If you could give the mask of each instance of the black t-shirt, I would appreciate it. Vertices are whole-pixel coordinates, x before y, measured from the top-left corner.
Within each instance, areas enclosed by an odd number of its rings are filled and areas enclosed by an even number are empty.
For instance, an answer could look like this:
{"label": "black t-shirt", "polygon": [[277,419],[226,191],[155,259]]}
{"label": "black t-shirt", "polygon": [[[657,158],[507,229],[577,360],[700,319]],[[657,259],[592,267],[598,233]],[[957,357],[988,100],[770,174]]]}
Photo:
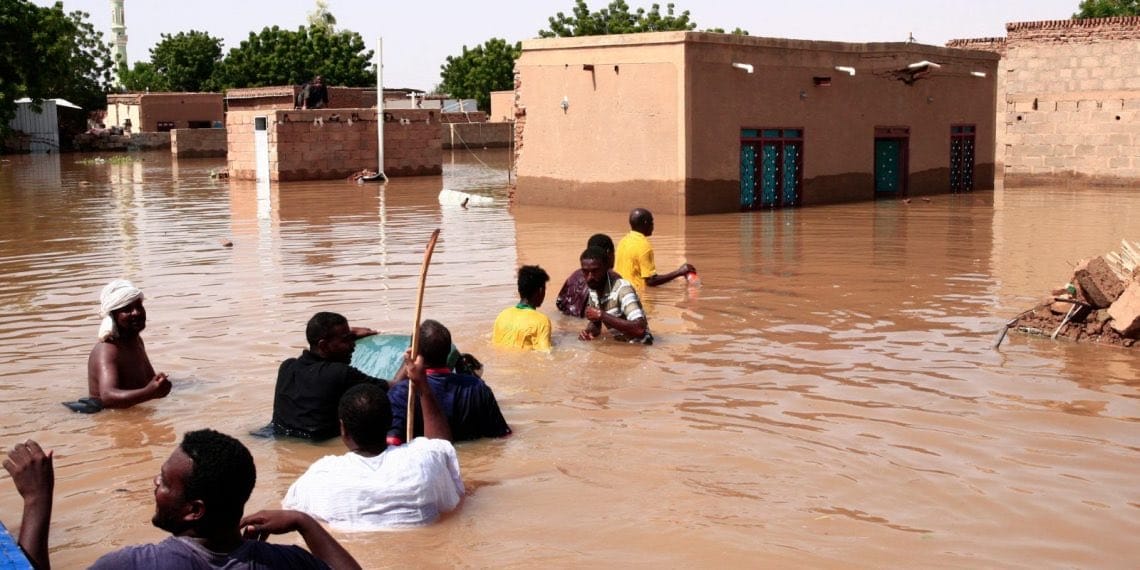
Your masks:
{"label": "black t-shirt", "polygon": [[274,431],[279,434],[318,440],[331,438],[339,435],[338,408],[339,400],[348,389],[358,384],[372,382],[386,389],[388,385],[386,381],[369,376],[344,363],[325,360],[308,350],[304,350],[299,358],[286,359],[280,366],[275,390],[273,418]]}

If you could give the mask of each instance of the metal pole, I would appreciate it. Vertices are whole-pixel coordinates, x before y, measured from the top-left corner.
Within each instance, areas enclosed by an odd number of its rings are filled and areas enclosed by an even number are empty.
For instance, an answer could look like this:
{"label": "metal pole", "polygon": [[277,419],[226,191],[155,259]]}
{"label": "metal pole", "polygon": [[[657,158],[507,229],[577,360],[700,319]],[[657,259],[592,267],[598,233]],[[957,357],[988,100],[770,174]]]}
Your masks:
{"label": "metal pole", "polygon": [[383,180],[387,181],[388,179],[384,171],[384,129],[385,125],[384,108],[382,49],[382,37],[378,37],[377,44],[377,61],[376,65],[377,77],[377,125],[378,147],[378,173]]}

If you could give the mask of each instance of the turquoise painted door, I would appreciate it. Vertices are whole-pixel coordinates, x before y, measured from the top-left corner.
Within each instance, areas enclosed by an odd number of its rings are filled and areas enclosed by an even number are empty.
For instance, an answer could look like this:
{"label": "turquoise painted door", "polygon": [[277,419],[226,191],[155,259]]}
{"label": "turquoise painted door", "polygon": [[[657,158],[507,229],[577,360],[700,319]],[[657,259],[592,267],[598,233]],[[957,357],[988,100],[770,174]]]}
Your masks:
{"label": "turquoise painted door", "polygon": [[877,195],[893,195],[901,193],[903,169],[902,160],[902,142],[898,139],[875,139],[875,191]]}
{"label": "turquoise painted door", "polygon": [[740,184],[741,192],[740,203],[742,208],[749,209],[755,207],[757,197],[756,194],[756,146],[752,144],[742,144],[741,149],[741,163]]}
{"label": "turquoise painted door", "polygon": [[761,209],[798,206],[800,202],[802,182],[802,129],[743,129],[742,134],[740,161],[740,203],[742,209]]}

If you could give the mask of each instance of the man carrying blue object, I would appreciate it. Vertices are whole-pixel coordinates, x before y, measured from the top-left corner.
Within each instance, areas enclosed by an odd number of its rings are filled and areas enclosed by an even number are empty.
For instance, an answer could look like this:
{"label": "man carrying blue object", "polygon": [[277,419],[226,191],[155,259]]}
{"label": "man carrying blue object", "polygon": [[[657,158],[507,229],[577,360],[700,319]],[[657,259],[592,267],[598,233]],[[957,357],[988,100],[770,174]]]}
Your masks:
{"label": "man carrying blue object", "polygon": [[[421,323],[419,331],[420,352],[427,368],[427,380],[450,427],[452,441],[462,441],[488,437],[502,437],[510,434],[511,430],[503,417],[491,388],[477,376],[455,372],[447,366],[448,356],[451,351],[452,342],[450,333],[445,326],[435,320],[426,320]],[[408,382],[404,380],[392,385],[389,395],[392,413],[392,426],[388,433],[388,444],[400,445],[405,439],[408,395]],[[414,434],[418,436],[424,433],[421,419],[424,415],[417,411]]]}
{"label": "man carrying blue object", "polygon": [[387,391],[388,385],[386,380],[374,378],[350,366],[356,340],[362,337],[377,334],[373,329],[350,327],[346,318],[336,313],[320,312],[312,317],[306,326],[306,336],[309,346],[299,357],[285,360],[279,369],[275,391],[272,425],[275,434],[318,440],[328,439],[339,435],[337,408],[339,400],[348,389],[361,383],[373,383]]}

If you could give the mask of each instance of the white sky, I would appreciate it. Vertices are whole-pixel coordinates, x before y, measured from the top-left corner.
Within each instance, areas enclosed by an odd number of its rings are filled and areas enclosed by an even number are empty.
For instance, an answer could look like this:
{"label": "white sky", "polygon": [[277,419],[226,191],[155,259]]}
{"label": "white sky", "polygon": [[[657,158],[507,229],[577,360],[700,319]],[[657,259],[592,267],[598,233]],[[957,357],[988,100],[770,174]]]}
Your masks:
{"label": "white sky", "polygon": [[[808,0],[778,2],[774,0],[673,0],[679,11],[687,8],[699,29],[719,27],[729,30],[739,26],[758,36],[861,42],[905,41],[911,32],[919,43],[941,45],[953,38],[1004,36],[1006,22],[1066,19],[1075,11],[1080,0]],[[429,90],[440,82],[439,69],[447,56],[460,54],[463,44],[472,47],[496,36],[512,42],[537,37],[538,30],[548,26],[548,18],[558,12],[572,12],[574,0],[437,0],[430,2],[379,0],[328,0],[329,9],[338,20],[338,27],[359,32],[370,49],[375,49],[376,37],[384,37],[384,84],[389,87],[405,87]],[[129,62],[149,60],[149,51],[160,39],[160,34],[193,30],[206,31],[224,41],[224,53],[264,27],[276,25],[290,30],[306,23],[307,14],[315,8],[315,0],[125,0]],[[91,14],[90,20],[110,42],[111,0],[63,0],[65,11],[81,10]],[[609,0],[588,0],[589,7],[595,11],[608,5]],[[651,6],[652,1],[626,0],[633,9]],[[56,0],[33,0],[38,5],[49,6]]]}

